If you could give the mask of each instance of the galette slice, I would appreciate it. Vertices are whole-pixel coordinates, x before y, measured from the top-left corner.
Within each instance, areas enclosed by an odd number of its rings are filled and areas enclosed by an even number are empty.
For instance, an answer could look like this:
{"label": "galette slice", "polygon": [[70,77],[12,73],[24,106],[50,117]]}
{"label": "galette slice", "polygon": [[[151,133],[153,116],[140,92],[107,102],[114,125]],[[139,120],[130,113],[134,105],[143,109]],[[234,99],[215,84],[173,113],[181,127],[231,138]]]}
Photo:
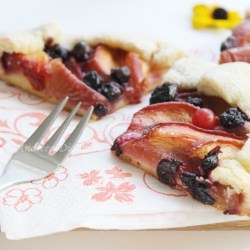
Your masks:
{"label": "galette slice", "polygon": [[184,56],[184,52],[171,45],[138,36],[113,35],[107,34],[89,37],[80,37],[65,35],[57,25],[49,24],[29,31],[17,33],[4,33],[0,35],[0,79],[41,97],[49,101],[56,103],[66,96],[70,97],[67,108],[70,108],[80,101],[82,103],[78,113],[83,114],[91,104],[95,107],[93,119],[97,119],[108,114],[113,112],[119,108],[130,103],[139,103],[142,96],[152,90],[156,86],[161,83],[163,76],[175,60]]}
{"label": "galette slice", "polygon": [[[250,99],[246,98],[250,85],[247,76],[241,76],[246,73],[250,77],[250,65],[245,63],[241,71],[242,63],[230,63],[232,64],[214,65],[209,69],[204,69],[203,74],[196,78],[190,77],[191,81],[186,80],[187,87],[185,90],[185,84],[175,83],[165,83],[154,90],[150,99],[150,105],[137,112],[134,116],[127,130],[115,139],[111,149],[117,157],[147,172],[172,188],[185,191],[196,200],[215,207],[224,211],[224,213],[244,215],[250,215],[250,155],[249,131]],[[172,69],[177,75],[186,74],[186,70],[180,70],[180,63],[176,69],[174,64]],[[191,69],[190,76],[196,73]],[[186,63],[182,66],[185,68]],[[193,84],[192,88],[188,87]]]}

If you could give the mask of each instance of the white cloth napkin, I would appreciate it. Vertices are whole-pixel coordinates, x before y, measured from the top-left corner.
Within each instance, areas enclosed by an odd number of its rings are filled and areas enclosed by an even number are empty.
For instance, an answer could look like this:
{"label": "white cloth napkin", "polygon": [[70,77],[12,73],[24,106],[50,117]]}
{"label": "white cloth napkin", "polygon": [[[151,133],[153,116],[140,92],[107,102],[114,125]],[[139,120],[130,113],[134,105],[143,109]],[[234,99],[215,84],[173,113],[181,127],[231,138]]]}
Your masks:
{"label": "white cloth napkin", "polygon": [[[0,215],[1,231],[6,233],[7,237],[11,239],[20,239],[60,232],[78,228],[107,229],[157,229],[189,226],[245,219],[243,217],[224,215],[222,212],[201,204],[187,197],[182,193],[171,189],[142,171],[121,161],[111,154],[110,147],[114,139],[128,127],[133,113],[148,104],[148,97],[145,97],[143,103],[124,108],[114,114],[108,116],[100,121],[89,123],[78,143],[65,162],[51,175],[39,181],[13,186],[0,193]],[[27,94],[15,88],[8,86],[4,83],[0,83],[0,174],[11,156],[32,133],[51,110],[53,106],[33,96]],[[65,112],[54,125],[47,136],[54,132],[66,114]],[[73,129],[76,123],[74,121],[65,136]]]}

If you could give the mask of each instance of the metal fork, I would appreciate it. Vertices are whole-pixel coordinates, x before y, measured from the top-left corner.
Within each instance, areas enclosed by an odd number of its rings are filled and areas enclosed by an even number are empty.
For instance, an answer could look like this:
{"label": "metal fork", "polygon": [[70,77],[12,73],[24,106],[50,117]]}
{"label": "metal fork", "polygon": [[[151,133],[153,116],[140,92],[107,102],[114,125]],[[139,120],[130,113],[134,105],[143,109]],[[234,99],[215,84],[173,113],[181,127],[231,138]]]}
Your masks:
{"label": "metal fork", "polygon": [[31,136],[12,157],[6,166],[4,173],[0,178],[0,191],[14,184],[21,183],[33,180],[37,180],[46,177],[56,169],[58,165],[62,163],[62,162],[71,150],[81,135],[93,111],[93,106],[91,106],[83,117],[79,122],[74,130],[55,154],[51,154],[51,152],[68,126],[70,122],[75,115],[81,104],[80,103],[75,107],[57,130],[46,143],[46,144],[38,150],[37,146],[41,141],[68,101],[68,97],[65,97],[55,108]]}

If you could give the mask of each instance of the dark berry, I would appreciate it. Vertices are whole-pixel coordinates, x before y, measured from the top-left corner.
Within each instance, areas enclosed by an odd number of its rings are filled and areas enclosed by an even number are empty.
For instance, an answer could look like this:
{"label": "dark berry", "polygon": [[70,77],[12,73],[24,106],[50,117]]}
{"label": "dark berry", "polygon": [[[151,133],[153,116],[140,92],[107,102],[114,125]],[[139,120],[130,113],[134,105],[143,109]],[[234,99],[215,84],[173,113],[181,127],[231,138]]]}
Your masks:
{"label": "dark berry", "polygon": [[102,85],[102,87],[100,91],[102,95],[103,94],[110,102],[111,100],[111,102],[116,100],[117,99],[121,96],[123,92],[122,88],[118,83],[114,82],[109,82],[111,83],[108,83],[104,85]]}
{"label": "dark berry", "polygon": [[169,185],[169,186],[173,186],[177,183],[176,182],[174,178],[174,175],[178,172],[179,168],[182,164],[182,162],[174,159],[172,158],[165,158],[160,161],[157,167],[157,174],[159,178],[160,181]]}
{"label": "dark berry", "polygon": [[222,8],[217,8],[213,11],[212,16],[214,19],[226,19],[228,18],[228,14],[226,10]]}
{"label": "dark berry", "polygon": [[91,71],[87,73],[86,73],[83,78],[83,80],[87,85],[96,90],[97,90],[101,87],[103,79],[102,78],[96,71]]}
{"label": "dark berry", "polygon": [[98,104],[96,105],[95,105],[94,109],[94,113],[99,116],[104,116],[108,113],[108,109],[102,104]]}
{"label": "dark berry", "polygon": [[165,102],[174,101],[176,97],[178,92],[177,91],[177,86],[174,84],[169,83],[165,83],[155,88],[155,89],[151,95],[150,100],[150,104]]}
{"label": "dark berry", "polygon": [[54,44],[56,45],[51,45],[45,46],[44,50],[47,54],[53,58],[61,58],[64,63],[68,58],[68,50],[64,48],[58,44]]}
{"label": "dark berry", "polygon": [[119,144],[117,140],[115,140],[111,148],[112,151],[115,151],[116,155],[119,156],[122,154],[122,151]]}
{"label": "dark berry", "polygon": [[237,47],[237,42],[235,37],[233,36],[228,37],[221,45],[220,49],[221,53],[222,51],[236,47]]}
{"label": "dark berry", "polygon": [[213,198],[208,194],[207,190],[207,186],[203,183],[198,182],[196,179],[197,175],[195,173],[187,172],[183,172],[181,176],[182,183],[186,186],[187,190],[192,196],[195,199],[205,204],[213,205],[215,202],[214,198]]}
{"label": "dark berry", "polygon": [[240,124],[244,124],[244,120],[243,115],[237,108],[230,108],[228,109],[220,115],[220,121],[223,127],[230,129],[230,128],[234,128],[240,125]]}
{"label": "dark berry", "polygon": [[84,62],[88,60],[92,51],[92,49],[86,42],[82,41],[78,43],[76,43],[71,52],[73,57],[77,60],[76,61],[80,63],[80,62]]}
{"label": "dark berry", "polygon": [[125,66],[118,68],[112,68],[111,71],[111,77],[117,82],[122,85],[125,83],[127,83],[129,81],[131,73],[129,68]]}
{"label": "dark berry", "polygon": [[201,162],[201,167],[205,172],[206,174],[210,171],[214,169],[218,164],[218,155],[220,152],[220,147],[218,146],[216,147],[209,152]]}
{"label": "dark berry", "polygon": [[194,106],[203,107],[203,100],[202,99],[197,97],[191,97],[190,95],[187,99],[187,102],[194,105]]}
{"label": "dark berry", "polygon": [[212,205],[215,203],[215,199],[208,194],[207,190],[207,186],[205,184],[201,183],[197,183],[196,186],[191,192],[192,197],[197,200],[200,201],[205,204]]}
{"label": "dark berry", "polygon": [[201,109],[197,109],[192,116],[192,123],[196,126],[200,127],[200,128],[212,130],[215,128],[216,124],[216,116],[212,110],[207,108],[199,108]]}
{"label": "dark berry", "polygon": [[190,189],[191,188],[196,185],[196,175],[195,173],[187,172],[183,172],[181,176],[182,183],[188,188]]}

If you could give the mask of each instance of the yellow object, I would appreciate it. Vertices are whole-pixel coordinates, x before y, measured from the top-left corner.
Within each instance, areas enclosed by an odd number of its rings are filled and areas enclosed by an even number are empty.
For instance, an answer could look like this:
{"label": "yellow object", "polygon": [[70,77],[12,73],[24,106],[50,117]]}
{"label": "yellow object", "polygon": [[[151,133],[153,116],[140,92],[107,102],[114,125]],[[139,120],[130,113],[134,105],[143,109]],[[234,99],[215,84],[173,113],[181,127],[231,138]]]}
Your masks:
{"label": "yellow object", "polygon": [[223,10],[227,12],[227,18],[225,19],[215,19],[213,16],[214,11],[219,8],[221,8],[221,7],[214,5],[210,5],[198,4],[200,5],[195,5],[193,9],[193,14],[192,23],[194,28],[197,29],[205,28],[209,27],[216,28],[227,28],[232,29],[236,26],[241,22],[242,22],[243,18],[238,12],[234,11],[229,11]]}

